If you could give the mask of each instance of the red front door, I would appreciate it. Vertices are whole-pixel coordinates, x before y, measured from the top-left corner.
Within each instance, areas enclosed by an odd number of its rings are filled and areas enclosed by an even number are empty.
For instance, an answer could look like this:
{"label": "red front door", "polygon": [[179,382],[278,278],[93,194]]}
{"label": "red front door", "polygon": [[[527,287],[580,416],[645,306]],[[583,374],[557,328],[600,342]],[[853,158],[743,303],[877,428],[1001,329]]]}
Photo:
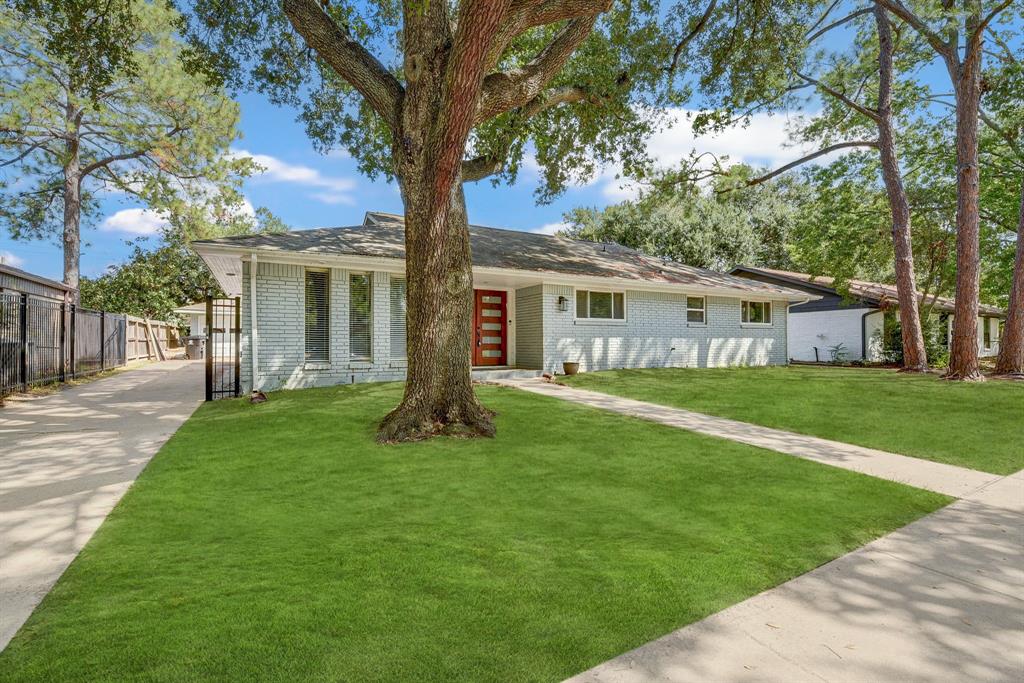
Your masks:
{"label": "red front door", "polygon": [[507,365],[507,296],[505,291],[485,290],[474,290],[474,324],[473,365],[478,366]]}

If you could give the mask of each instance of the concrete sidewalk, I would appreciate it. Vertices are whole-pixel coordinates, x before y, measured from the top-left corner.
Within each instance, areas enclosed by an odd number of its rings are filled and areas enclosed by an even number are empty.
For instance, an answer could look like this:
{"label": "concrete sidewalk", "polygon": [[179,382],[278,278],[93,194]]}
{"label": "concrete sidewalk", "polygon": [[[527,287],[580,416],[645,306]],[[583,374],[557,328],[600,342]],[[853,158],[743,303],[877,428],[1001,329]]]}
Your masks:
{"label": "concrete sidewalk", "polygon": [[637,683],[650,681],[741,682],[1000,681],[1024,681],[1024,471],[1005,477],[687,411],[533,380],[502,380],[501,384],[780,452],[959,497],[960,501],[799,577],[572,677],[572,683]]}
{"label": "concrete sidewalk", "polygon": [[46,397],[8,402],[0,411],[0,649],[4,648],[152,457],[203,400],[203,363],[167,360],[68,389]]}
{"label": "concrete sidewalk", "polygon": [[1016,682],[1024,679],[1024,477],[1019,473],[994,484],[971,500],[962,500],[806,574],[613,659],[569,680],[575,683],[636,683],[651,681],[796,683],[806,681],[863,683],[877,681],[983,681]]}

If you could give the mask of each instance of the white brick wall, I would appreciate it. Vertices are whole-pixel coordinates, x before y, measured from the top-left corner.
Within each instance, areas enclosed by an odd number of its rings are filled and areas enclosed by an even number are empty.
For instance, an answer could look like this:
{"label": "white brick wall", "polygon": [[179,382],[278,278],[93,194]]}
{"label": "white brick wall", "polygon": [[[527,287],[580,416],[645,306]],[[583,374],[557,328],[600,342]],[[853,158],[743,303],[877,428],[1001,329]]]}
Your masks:
{"label": "white brick wall", "polygon": [[[773,325],[765,327],[742,326],[740,322],[740,299],[709,296],[706,306],[707,325],[700,326],[686,323],[685,295],[634,291],[626,292],[627,320],[623,323],[574,322],[573,288],[549,285],[518,290],[516,298],[517,360],[560,373],[562,361],[579,361],[583,371],[621,367],[704,367],[779,364],[786,363],[786,301],[773,301]],[[304,269],[301,265],[260,263],[256,280],[258,325],[259,373],[254,387],[263,390],[316,386],[345,383],[405,379],[405,362],[390,359],[390,274],[373,272],[373,357],[370,362],[350,361],[348,339],[349,291],[347,270],[330,269],[330,362],[307,364],[304,359]],[[250,265],[244,262],[242,308],[242,386],[246,393],[254,386],[251,370]],[[568,312],[558,311],[557,299],[560,295],[569,298]],[[526,348],[541,345],[542,351]]]}
{"label": "white brick wall", "polygon": [[[717,367],[735,365],[786,364],[786,301],[773,301],[773,325],[764,327],[740,325],[740,298],[708,297],[706,303],[706,326],[686,323],[685,294],[626,291],[626,321],[595,322],[574,320],[574,293],[572,287],[545,285],[543,303],[544,370],[561,372],[562,362],[578,361],[584,371],[626,367]],[[569,298],[569,311],[558,311],[558,296]]]}
{"label": "white brick wall", "polygon": [[[369,381],[399,380],[405,377],[404,362],[390,360],[390,277],[388,273],[373,272],[373,355],[371,362],[351,361],[349,357],[348,329],[349,301],[348,271],[334,268],[330,272],[330,317],[331,341],[329,363],[306,363],[304,333],[304,267],[290,264],[259,263],[257,276],[258,372],[255,388],[265,390],[306,387]],[[248,263],[243,263],[242,327],[242,386],[245,393],[253,388],[251,354],[251,327],[249,287],[250,268]]]}

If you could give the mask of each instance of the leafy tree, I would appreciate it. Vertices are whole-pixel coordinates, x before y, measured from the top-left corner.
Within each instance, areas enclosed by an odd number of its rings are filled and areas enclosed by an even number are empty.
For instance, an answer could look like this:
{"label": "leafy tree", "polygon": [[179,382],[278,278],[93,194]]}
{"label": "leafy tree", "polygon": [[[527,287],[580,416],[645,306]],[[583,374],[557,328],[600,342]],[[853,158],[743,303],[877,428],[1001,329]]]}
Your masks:
{"label": "leafy tree", "polygon": [[615,242],[647,253],[691,265],[724,271],[741,264],[787,269],[792,265],[786,250],[788,234],[799,214],[806,186],[787,180],[725,194],[716,193],[713,187],[702,190],[694,188],[684,192],[669,189],[653,192],[636,201],[629,201],[603,209],[578,208],[564,215],[570,226],[565,232],[568,236],[578,239]]}
{"label": "leafy tree", "polygon": [[[79,284],[80,230],[83,218],[87,223],[97,215],[99,192],[127,193],[168,214],[190,212],[194,219],[205,210],[210,220],[222,220],[228,213],[243,224],[250,219],[241,210],[240,179],[254,168],[250,160],[228,159],[222,154],[237,134],[238,106],[220,90],[185,72],[181,61],[183,46],[175,37],[181,16],[163,1],[133,0],[129,6],[117,0],[110,5],[130,14],[131,22],[118,28],[117,45],[130,38],[131,57],[90,58],[88,65],[75,56],[90,44],[61,48],[61,40],[79,35],[75,26],[85,21],[78,10],[90,3],[76,0],[57,11],[20,13],[6,6],[0,9],[0,164],[0,221],[15,239],[60,235],[64,249],[64,281],[76,289]],[[96,73],[105,63],[113,70],[97,80]],[[113,18],[94,14],[89,16],[104,24]]]}
{"label": "leafy tree", "polygon": [[107,272],[96,278],[81,278],[81,304],[87,307],[166,321],[176,321],[174,309],[213,296],[223,295],[218,284],[203,261],[188,245],[191,238],[200,237],[209,238],[251,232],[271,233],[283,232],[287,229],[279,219],[264,209],[258,209],[254,218],[240,223],[230,216],[229,220],[219,223],[210,221],[204,208],[199,218],[180,212],[173,215],[171,225],[163,231],[156,246],[148,249],[150,237],[134,241],[131,255],[124,263],[110,267]]}
{"label": "leafy tree", "polygon": [[171,322],[178,322],[173,309],[204,299],[208,296],[221,296],[220,288],[202,259],[181,240],[174,240],[152,249],[146,249],[143,244],[136,243],[128,260],[123,264],[111,267],[108,272],[96,278],[81,278],[81,305],[98,310],[104,310]]}
{"label": "leafy tree", "polygon": [[702,83],[721,79],[725,53],[742,68],[728,69],[735,89],[762,89],[784,52],[800,39],[800,0],[722,0],[706,6],[601,0],[463,0],[459,2],[321,2],[317,0],[195,0],[193,36],[200,50],[197,65],[268,94],[272,101],[300,106],[309,135],[321,150],[343,145],[366,173],[397,178],[405,205],[409,374],[402,402],[383,422],[377,437],[383,441],[410,439],[438,433],[493,434],[493,421],[472,392],[470,360],[472,277],[463,183],[488,178],[497,181],[514,179],[526,152],[532,151],[542,170],[541,200],[555,196],[567,182],[588,177],[599,163],[620,162],[629,174],[646,163],[643,140],[660,123],[663,106],[684,101],[688,74]]}

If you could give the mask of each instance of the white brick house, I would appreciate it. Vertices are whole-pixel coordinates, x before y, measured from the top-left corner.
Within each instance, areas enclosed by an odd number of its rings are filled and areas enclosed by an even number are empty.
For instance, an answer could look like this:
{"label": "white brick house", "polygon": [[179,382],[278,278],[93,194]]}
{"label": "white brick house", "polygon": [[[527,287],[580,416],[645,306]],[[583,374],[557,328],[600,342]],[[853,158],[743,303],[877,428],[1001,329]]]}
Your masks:
{"label": "white brick house", "polygon": [[[804,292],[668,262],[618,246],[474,226],[470,227],[474,269],[474,367],[519,368],[541,372],[561,372],[563,362],[578,362],[582,371],[628,367],[706,367],[787,363],[787,306],[815,298]],[[362,226],[223,238],[192,243],[229,296],[241,296],[242,391],[405,378],[404,233],[401,217],[369,212]]]}

